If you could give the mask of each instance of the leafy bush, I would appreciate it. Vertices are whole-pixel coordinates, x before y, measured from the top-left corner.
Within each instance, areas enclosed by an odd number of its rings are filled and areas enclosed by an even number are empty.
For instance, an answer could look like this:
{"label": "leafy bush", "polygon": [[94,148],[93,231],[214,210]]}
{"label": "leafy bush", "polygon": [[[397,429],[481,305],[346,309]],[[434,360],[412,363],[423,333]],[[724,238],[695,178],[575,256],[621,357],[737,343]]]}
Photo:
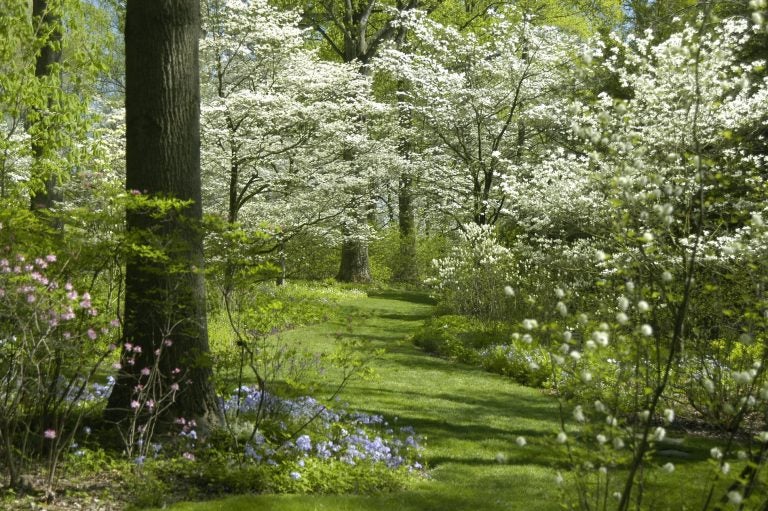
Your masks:
{"label": "leafy bush", "polygon": [[418,346],[430,353],[468,363],[475,363],[479,362],[478,350],[495,343],[493,337],[500,334],[491,332],[487,326],[477,319],[458,315],[445,315],[431,318],[418,328],[412,337],[412,341]]}
{"label": "leafy bush", "polygon": [[508,325],[501,323],[485,323],[477,319],[455,315],[447,315],[430,318],[412,335],[412,341],[427,352],[441,356],[480,366],[491,372],[508,376],[521,384],[539,387],[544,385],[551,373],[551,365],[546,353],[517,335],[510,335]]}
{"label": "leafy bush", "polygon": [[482,350],[479,355],[482,367],[491,372],[509,376],[520,384],[536,387],[543,387],[551,375],[551,365],[546,353],[527,344],[518,339],[513,339],[510,343],[491,346]]}
{"label": "leafy bush", "polygon": [[88,391],[98,369],[114,349],[114,329],[119,322],[105,320],[87,292],[80,294],[69,281],[60,285],[54,278],[57,257],[52,254],[32,259],[6,249],[5,257],[0,257],[0,372],[3,376],[0,383],[0,436],[3,440],[0,456],[12,488],[18,485],[29,466],[44,461],[48,472],[46,483],[49,491],[54,481],[59,457],[68,446],[86,409],[83,405],[89,395]]}
{"label": "leafy bush", "polygon": [[456,314],[468,315],[488,321],[504,319],[506,313],[506,307],[504,289],[514,278],[514,261],[510,250],[500,245],[497,241],[492,227],[467,224],[463,226],[462,237],[447,256],[434,261],[436,276],[428,280],[433,287],[440,304],[447,310]]}

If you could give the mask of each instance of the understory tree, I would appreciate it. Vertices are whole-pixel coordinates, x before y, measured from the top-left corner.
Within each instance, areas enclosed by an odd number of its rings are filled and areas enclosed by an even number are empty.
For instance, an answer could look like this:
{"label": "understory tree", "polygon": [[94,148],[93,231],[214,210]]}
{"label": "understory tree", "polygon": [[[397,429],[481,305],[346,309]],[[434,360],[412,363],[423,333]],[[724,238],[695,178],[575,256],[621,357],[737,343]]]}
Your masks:
{"label": "understory tree", "polygon": [[320,60],[315,50],[306,49],[309,32],[299,27],[300,16],[293,12],[281,12],[264,2],[210,2],[206,3],[204,24],[206,35],[202,42],[203,70],[203,161],[205,192],[209,210],[224,215],[231,228],[247,233],[248,242],[239,247],[258,247],[240,252],[234,247],[224,264],[225,269],[224,290],[230,292],[235,271],[258,266],[264,254],[274,254],[283,266],[281,273],[285,274],[286,257],[285,244],[295,236],[311,232],[330,243],[339,241],[340,224],[347,240],[356,236],[362,243],[369,237],[368,228],[359,229],[355,221],[360,190],[369,191],[370,184],[377,176],[386,175],[397,162],[393,147],[386,134],[380,135],[375,128],[386,120],[389,109],[373,100],[370,78],[358,72],[357,65]]}
{"label": "understory tree", "polygon": [[[591,509],[596,501],[600,509],[644,508],[653,475],[672,473],[674,463],[658,463],[652,454],[675,427],[676,416],[717,425],[723,432],[723,443],[712,449],[713,475],[702,486],[700,509],[716,508],[724,503],[759,509],[764,503],[756,485],[766,461],[765,348],[766,192],[764,155],[753,150],[766,118],[767,82],[750,80],[763,61],[746,62],[739,58],[740,48],[762,28],[740,17],[714,22],[703,10],[696,25],[682,25],[665,40],[656,40],[651,32],[641,37],[616,38],[608,45],[598,45],[587,57],[594,60],[591,71],[614,73],[626,94],[620,99],[603,92],[595,102],[572,102],[574,136],[582,141],[581,155],[562,151],[560,163],[543,167],[541,177],[548,180],[528,198],[527,211],[540,211],[541,224],[529,224],[527,230],[548,237],[569,224],[561,208],[586,216],[602,211],[578,243],[559,245],[566,255],[580,245],[582,272],[578,279],[550,279],[551,287],[525,297],[542,308],[529,307],[516,335],[553,362],[551,379],[563,406],[562,424],[554,443],[561,445],[571,473],[561,481],[575,492],[574,509]],[[524,289],[525,273],[518,280]]]}
{"label": "understory tree", "polygon": [[409,84],[408,89],[401,92],[401,98],[411,117],[411,154],[417,153],[428,169],[420,179],[420,185],[428,190],[431,202],[460,226],[470,221],[478,225],[492,225],[497,223],[505,209],[515,209],[501,185],[508,176],[523,180],[533,178],[531,170],[543,151],[557,136],[563,125],[558,121],[567,99],[559,92],[573,84],[564,67],[569,53],[579,42],[555,27],[536,25],[529,16],[511,10],[500,13],[477,33],[464,33],[431,21],[422,13],[414,12],[401,21],[413,32],[406,47],[386,49],[375,63],[375,68]]}

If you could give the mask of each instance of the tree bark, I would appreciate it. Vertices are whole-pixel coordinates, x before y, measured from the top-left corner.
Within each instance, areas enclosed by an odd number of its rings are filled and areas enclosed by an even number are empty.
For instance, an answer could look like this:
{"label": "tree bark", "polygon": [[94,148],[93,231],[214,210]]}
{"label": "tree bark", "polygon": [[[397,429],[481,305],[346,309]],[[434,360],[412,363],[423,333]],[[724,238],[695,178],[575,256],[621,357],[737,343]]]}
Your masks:
{"label": "tree bark", "polygon": [[[32,20],[40,25],[45,40],[39,54],[36,59],[35,72],[35,78],[42,79],[51,76],[54,71],[55,66],[61,62],[61,55],[62,30],[60,17],[47,0],[33,0],[32,7]],[[33,131],[32,142],[32,150],[37,169],[43,182],[43,189],[32,191],[30,207],[34,211],[50,211],[56,203],[61,200],[61,195],[58,190],[58,180],[56,175],[45,169],[46,143],[40,138],[41,134]],[[48,107],[52,107],[52,98],[48,98]],[[60,227],[60,222],[53,222],[55,227]]]}
{"label": "tree bark", "polygon": [[[351,282],[368,283],[372,281],[370,269],[368,250],[368,242],[361,239],[352,237],[346,228],[342,228],[343,232],[340,265],[336,280],[340,282]],[[344,159],[348,161],[354,161],[354,155],[352,150],[347,150],[344,154]],[[366,216],[358,213],[357,220],[363,226]]]}
{"label": "tree bark", "polygon": [[[108,404],[107,417],[115,421],[128,416],[136,385],[141,382],[141,370],[158,363],[162,377],[161,395],[168,395],[171,384],[178,383],[181,387],[168,414],[205,421],[218,420],[219,410],[211,381],[203,268],[199,117],[200,113],[198,42],[200,27],[199,0],[128,0],[125,31],[126,65],[126,148],[127,190],[147,198],[127,210],[127,228],[131,243],[147,249],[129,252],[126,270],[126,287],[122,366]],[[141,353],[127,349],[126,342],[141,347]],[[160,360],[156,361],[157,350],[161,350]]]}
{"label": "tree bark", "polygon": [[413,208],[412,185],[412,178],[404,172],[400,178],[400,184],[398,194],[399,258],[393,276],[394,281],[413,284],[419,282],[419,275],[416,257],[417,252],[415,222],[415,213]]}
{"label": "tree bark", "polygon": [[[416,257],[417,249],[416,242],[415,213],[413,205],[413,179],[410,173],[410,169],[406,167],[401,173],[399,181],[398,196],[399,255],[396,268],[393,274],[393,280],[400,282],[413,284],[419,282],[419,275]],[[409,85],[405,80],[399,80],[397,86],[397,98],[399,114],[398,121],[401,127],[407,130],[411,128],[412,122],[410,111],[403,103],[402,98]],[[407,166],[411,158],[412,144],[411,139],[406,135],[401,139],[398,149]],[[406,35],[403,31],[398,39],[398,47],[404,43]]]}
{"label": "tree bark", "polygon": [[366,242],[352,238],[345,238],[342,248],[340,269],[336,279],[341,282],[350,282],[367,283],[372,281],[369,267],[368,250],[368,246]]}

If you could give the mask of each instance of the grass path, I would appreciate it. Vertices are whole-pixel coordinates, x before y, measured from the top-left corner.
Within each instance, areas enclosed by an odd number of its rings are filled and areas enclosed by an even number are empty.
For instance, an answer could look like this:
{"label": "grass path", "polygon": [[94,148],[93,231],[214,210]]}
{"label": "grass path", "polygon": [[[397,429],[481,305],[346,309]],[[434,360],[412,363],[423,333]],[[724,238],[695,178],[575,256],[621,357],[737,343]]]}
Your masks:
{"label": "grass path", "polygon": [[289,332],[285,338],[310,347],[334,342],[340,332],[346,337],[358,337],[375,348],[384,348],[385,354],[374,363],[378,378],[373,381],[354,381],[341,396],[353,409],[383,415],[392,423],[414,426],[418,434],[427,436],[425,457],[432,479],[416,483],[404,492],[372,496],[259,495],[234,497],[212,502],[176,505],[175,510],[210,510],[387,510],[460,510],[559,509],[552,465],[553,457],[541,447],[518,448],[514,441],[519,435],[529,438],[554,435],[557,414],[556,403],[538,391],[517,385],[508,379],[473,368],[428,356],[407,342],[407,337],[431,312],[431,306],[418,295],[384,295],[354,300],[343,305],[348,308],[347,323],[326,323]]}

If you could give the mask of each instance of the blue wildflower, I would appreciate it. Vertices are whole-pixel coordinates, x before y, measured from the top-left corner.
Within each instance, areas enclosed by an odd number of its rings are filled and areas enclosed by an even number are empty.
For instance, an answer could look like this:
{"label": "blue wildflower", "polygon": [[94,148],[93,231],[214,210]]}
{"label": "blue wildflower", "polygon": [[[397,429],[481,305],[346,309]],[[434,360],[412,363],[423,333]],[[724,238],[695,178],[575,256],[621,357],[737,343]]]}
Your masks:
{"label": "blue wildflower", "polygon": [[296,446],[298,450],[305,451],[310,451],[312,446],[311,440],[308,435],[302,435],[296,439]]}

